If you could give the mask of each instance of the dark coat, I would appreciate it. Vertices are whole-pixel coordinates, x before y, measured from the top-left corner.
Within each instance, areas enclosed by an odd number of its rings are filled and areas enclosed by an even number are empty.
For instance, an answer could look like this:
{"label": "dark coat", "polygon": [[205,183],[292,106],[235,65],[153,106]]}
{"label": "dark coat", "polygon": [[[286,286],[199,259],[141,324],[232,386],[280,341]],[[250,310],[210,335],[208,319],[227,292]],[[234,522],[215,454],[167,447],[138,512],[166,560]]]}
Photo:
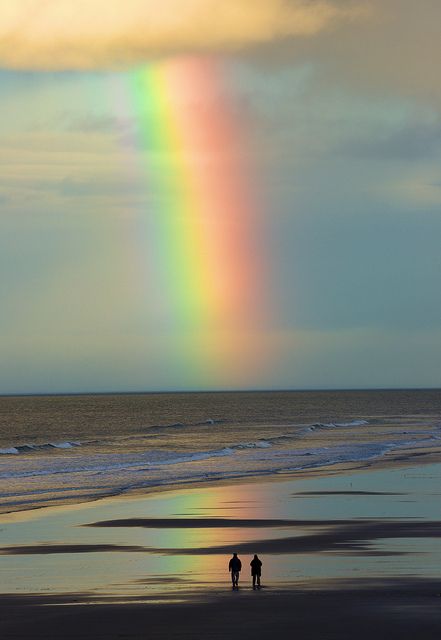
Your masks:
{"label": "dark coat", "polygon": [[237,572],[238,571],[240,572],[242,567],[242,563],[238,557],[234,557],[230,559],[229,566],[229,571]]}
{"label": "dark coat", "polygon": [[250,564],[251,568],[251,575],[261,576],[261,571],[262,563],[259,558],[254,558],[251,562]]}

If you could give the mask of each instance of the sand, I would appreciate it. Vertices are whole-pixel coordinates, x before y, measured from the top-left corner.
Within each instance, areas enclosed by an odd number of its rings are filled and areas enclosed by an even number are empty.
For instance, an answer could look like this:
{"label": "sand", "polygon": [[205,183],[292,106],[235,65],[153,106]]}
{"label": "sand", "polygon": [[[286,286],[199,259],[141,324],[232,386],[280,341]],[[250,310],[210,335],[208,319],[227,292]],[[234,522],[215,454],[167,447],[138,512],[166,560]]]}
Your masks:
{"label": "sand", "polygon": [[[411,461],[399,468],[337,469],[311,477],[284,477],[279,480],[194,488],[143,497],[128,497],[2,516],[0,522],[0,638],[12,638],[227,638],[332,638],[438,638],[441,626],[441,525],[439,504],[441,464],[417,464]],[[242,558],[243,566],[239,592],[232,592],[227,567],[232,550]],[[263,561],[262,590],[252,591],[249,563],[255,552]]]}
{"label": "sand", "polygon": [[334,590],[317,591],[257,592],[226,594],[213,596],[196,594],[191,602],[158,604],[154,602],[107,604],[73,605],[71,598],[35,596],[31,597],[4,597],[0,608],[2,638],[177,638],[287,638],[318,639],[389,638],[394,639],[439,638],[440,620],[440,601],[433,596],[434,583],[408,580],[392,584],[365,586],[361,584],[336,585]]}

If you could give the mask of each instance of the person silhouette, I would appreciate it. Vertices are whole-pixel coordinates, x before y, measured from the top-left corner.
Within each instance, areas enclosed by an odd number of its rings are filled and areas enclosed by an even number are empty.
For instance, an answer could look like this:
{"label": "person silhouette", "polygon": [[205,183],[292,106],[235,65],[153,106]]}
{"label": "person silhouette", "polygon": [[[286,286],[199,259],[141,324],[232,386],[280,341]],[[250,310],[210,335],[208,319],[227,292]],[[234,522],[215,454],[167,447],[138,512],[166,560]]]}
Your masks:
{"label": "person silhouette", "polygon": [[257,584],[257,589],[260,589],[261,585],[260,583],[261,573],[262,562],[261,562],[256,553],[253,559],[250,564],[251,568],[252,581],[254,591],[256,588],[256,582]]}
{"label": "person silhouette", "polygon": [[233,553],[233,555],[229,562],[229,572],[231,572],[232,586],[233,590],[238,589],[238,584],[239,576],[242,566],[242,564],[236,553]]}

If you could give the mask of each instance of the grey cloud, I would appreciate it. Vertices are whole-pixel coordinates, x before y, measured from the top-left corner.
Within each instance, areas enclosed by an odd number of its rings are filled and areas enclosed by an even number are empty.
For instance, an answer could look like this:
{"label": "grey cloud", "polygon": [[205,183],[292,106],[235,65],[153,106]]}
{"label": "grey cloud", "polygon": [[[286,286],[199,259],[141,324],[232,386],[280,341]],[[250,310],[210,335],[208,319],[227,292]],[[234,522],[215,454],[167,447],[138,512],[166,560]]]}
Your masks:
{"label": "grey cloud", "polygon": [[281,316],[289,326],[300,328],[343,329],[367,327],[416,330],[441,327],[441,298],[436,294],[441,276],[441,255],[439,249],[441,218],[430,212],[407,213],[387,210],[371,198],[362,203],[353,197],[347,212],[338,212],[338,204],[326,192],[323,196],[328,205],[318,213],[310,195],[302,198],[303,212],[274,222],[272,242],[277,243],[277,249],[284,259],[278,266],[273,280],[291,281],[291,289],[283,291],[283,312]]}
{"label": "grey cloud", "polygon": [[134,124],[133,120],[129,119],[121,119],[110,115],[92,114],[86,114],[82,115],[66,115],[65,120],[65,130],[78,133],[111,133],[118,132],[122,134],[128,131],[133,130]]}
{"label": "grey cloud", "polygon": [[259,65],[265,65],[268,69],[305,61],[316,64],[321,73],[317,81],[321,87],[328,85],[332,87],[350,87],[357,92],[369,96],[399,95],[441,107],[441,87],[438,62],[441,57],[441,39],[439,33],[439,26],[441,22],[441,3],[437,0],[372,0],[363,4],[370,7],[370,16],[363,21],[346,23],[341,22],[334,31],[323,31],[318,38],[310,39],[286,39],[269,47],[253,51]]}
{"label": "grey cloud", "polygon": [[73,197],[101,197],[99,196],[111,197],[116,196],[121,197],[121,195],[132,191],[132,185],[126,180],[118,179],[110,180],[94,179],[93,177],[89,179],[76,179],[72,177],[67,177],[62,180],[54,184],[54,188],[61,196],[70,198]]}
{"label": "grey cloud", "polygon": [[382,159],[398,159],[402,161],[410,161],[428,158],[432,158],[441,153],[441,124],[437,123],[433,125],[419,124],[411,125],[394,132],[386,131],[376,132],[372,127],[368,136],[353,139],[343,144],[340,150],[351,155]]}
{"label": "grey cloud", "polygon": [[23,128],[25,131],[31,133],[45,133],[49,131],[65,131],[70,133],[89,134],[87,133],[116,134],[124,135],[128,132],[132,132],[135,126],[133,118],[121,118],[108,114],[90,113],[84,112],[77,113],[67,110],[47,118],[42,117],[33,120]]}

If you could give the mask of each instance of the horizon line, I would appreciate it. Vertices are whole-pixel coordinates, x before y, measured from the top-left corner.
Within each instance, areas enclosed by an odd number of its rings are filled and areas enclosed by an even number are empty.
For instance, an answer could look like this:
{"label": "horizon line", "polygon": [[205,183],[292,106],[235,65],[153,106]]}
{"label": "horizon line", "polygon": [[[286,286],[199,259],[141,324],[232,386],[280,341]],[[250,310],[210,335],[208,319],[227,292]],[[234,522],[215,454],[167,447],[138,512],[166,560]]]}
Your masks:
{"label": "horizon line", "polygon": [[238,389],[228,388],[206,389],[173,389],[151,390],[103,390],[99,391],[95,390],[91,391],[54,391],[14,392],[4,393],[0,392],[0,398],[15,397],[39,397],[62,396],[81,396],[134,395],[178,394],[241,393],[299,393],[354,392],[359,391],[363,392],[386,391],[441,391],[441,387],[437,386],[409,387],[388,387],[352,387],[294,388],[242,388]]}

